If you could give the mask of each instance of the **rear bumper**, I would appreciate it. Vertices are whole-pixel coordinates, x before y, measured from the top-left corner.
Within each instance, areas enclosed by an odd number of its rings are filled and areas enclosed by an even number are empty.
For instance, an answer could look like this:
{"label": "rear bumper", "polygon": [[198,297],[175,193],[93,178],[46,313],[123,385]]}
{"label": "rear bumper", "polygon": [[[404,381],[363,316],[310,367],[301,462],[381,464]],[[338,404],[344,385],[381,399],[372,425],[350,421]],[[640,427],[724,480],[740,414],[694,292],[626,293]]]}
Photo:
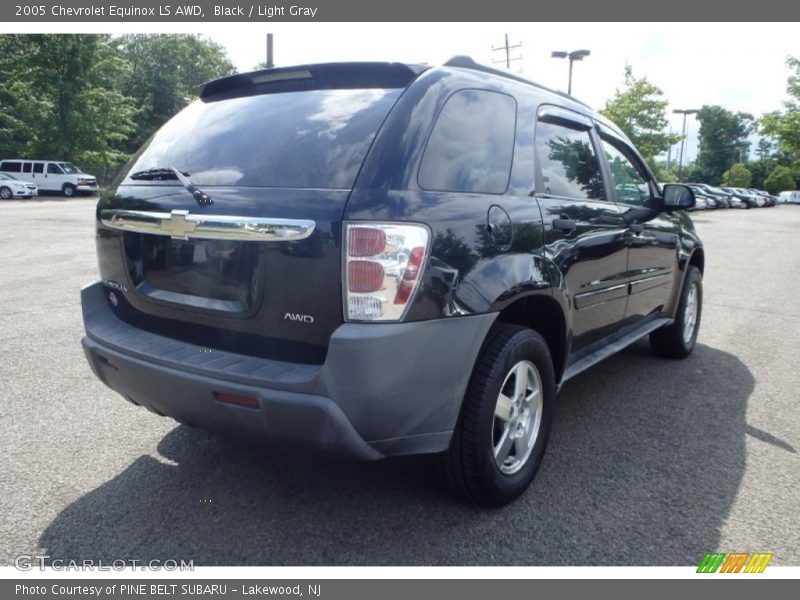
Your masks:
{"label": "rear bumper", "polygon": [[[332,335],[324,365],[295,364],[207,349],[140,330],[117,318],[109,305],[104,287],[98,282],[82,289],[82,306],[86,336],[81,340],[90,366],[99,379],[128,400],[153,411],[202,428],[273,441],[297,442],[323,451],[364,460],[393,455],[438,452],[448,447],[475,359],[496,314],[452,318],[401,324],[342,324]],[[233,394],[258,399],[258,409],[219,402],[214,393]]]}

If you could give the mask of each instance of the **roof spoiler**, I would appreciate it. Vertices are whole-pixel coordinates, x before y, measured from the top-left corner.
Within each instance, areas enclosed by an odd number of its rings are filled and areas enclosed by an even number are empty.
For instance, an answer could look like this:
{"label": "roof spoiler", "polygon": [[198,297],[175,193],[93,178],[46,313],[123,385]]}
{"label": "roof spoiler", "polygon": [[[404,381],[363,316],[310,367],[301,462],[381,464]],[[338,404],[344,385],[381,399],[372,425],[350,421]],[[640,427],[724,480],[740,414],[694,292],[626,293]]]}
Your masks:
{"label": "roof spoiler", "polygon": [[231,98],[264,94],[311,90],[336,89],[405,88],[421,73],[430,67],[423,65],[410,65],[402,63],[376,62],[349,62],[305,65],[267,69],[247,73],[231,75],[208,82],[200,86],[199,95],[204,102],[211,102]]}

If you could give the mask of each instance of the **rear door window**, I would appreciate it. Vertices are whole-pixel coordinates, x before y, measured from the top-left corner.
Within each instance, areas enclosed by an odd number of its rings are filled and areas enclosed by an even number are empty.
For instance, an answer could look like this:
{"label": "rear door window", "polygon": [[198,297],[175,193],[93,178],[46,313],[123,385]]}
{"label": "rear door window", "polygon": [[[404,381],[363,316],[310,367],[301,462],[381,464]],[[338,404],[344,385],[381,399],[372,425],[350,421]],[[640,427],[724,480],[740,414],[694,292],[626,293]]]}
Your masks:
{"label": "rear door window", "polygon": [[505,192],[508,186],[512,164],[516,125],[516,101],[509,95],[492,91],[471,89],[458,91],[448,99],[436,120],[425,150],[418,174],[418,183],[424,190],[500,194]]}
{"label": "rear door window", "polygon": [[577,127],[570,127],[567,122],[553,123],[539,120],[536,127],[536,148],[537,180],[541,182],[539,193],[565,198],[606,200],[606,195],[598,157],[588,130]]}
{"label": "rear door window", "polygon": [[33,173],[36,174],[42,174],[44,171],[44,164],[42,163],[34,163],[33,166]]}
{"label": "rear door window", "polygon": [[[239,186],[350,189],[376,133],[402,91],[398,89],[349,89],[344,90],[318,90],[257,95],[211,102],[196,101],[167,123],[132,162],[128,175],[148,169],[174,167],[188,173],[197,186]],[[127,184],[176,185],[175,181],[157,182],[126,179]]]}

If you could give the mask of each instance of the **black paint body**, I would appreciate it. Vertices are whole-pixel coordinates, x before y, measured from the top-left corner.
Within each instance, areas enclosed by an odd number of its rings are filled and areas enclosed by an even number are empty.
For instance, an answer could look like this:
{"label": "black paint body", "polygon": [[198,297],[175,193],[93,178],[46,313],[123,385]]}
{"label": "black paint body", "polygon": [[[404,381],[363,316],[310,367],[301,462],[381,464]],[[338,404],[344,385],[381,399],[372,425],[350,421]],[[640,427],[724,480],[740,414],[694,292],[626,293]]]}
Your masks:
{"label": "black paint body", "polygon": [[[201,187],[214,198],[214,205],[200,207],[181,186],[126,180],[102,196],[97,209],[122,208],[167,212],[177,209],[218,214],[313,219],[317,226],[311,238],[296,242],[268,243],[235,250],[240,264],[232,275],[230,308],[191,306],[147,296],[129,256],[141,250],[134,235],[109,229],[98,222],[97,246],[102,279],[124,286],[116,314],[137,327],[212,348],[294,362],[323,364],[331,335],[344,322],[342,299],[342,230],[344,221],[406,221],[423,223],[431,229],[432,243],[421,287],[404,321],[458,319],[468,315],[498,313],[533,298],[557,309],[563,328],[562,356],[556,357],[561,372],[620,331],[648,319],[673,315],[689,257],[703,249],[686,212],[659,210],[657,185],[652,209],[619,203],[608,180],[609,166],[600,153],[605,183],[605,200],[580,200],[547,196],[537,178],[535,144],[536,118],[543,106],[558,106],[624,140],[615,127],[577,101],[533,85],[470,68],[444,67],[424,70],[402,91],[376,133],[352,187],[340,189],[302,189],[230,185]],[[419,186],[418,173],[429,135],[444,104],[453,93],[470,89],[489,90],[510,96],[516,101],[516,126],[512,166],[506,191],[496,194],[426,191]],[[182,266],[149,262],[152,273],[162,267],[161,281],[180,276]],[[314,315],[312,324],[284,320],[286,312]],[[561,225],[572,222],[574,228],[564,230]]]}

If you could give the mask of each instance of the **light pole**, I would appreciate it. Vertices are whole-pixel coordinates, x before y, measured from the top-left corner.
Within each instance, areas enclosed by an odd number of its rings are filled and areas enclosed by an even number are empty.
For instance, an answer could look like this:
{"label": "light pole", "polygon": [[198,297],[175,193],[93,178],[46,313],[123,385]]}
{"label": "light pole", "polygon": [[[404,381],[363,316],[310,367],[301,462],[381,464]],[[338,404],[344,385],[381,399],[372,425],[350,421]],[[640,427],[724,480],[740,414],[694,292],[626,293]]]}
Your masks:
{"label": "light pole", "polygon": [[268,33],[266,37],[266,68],[270,69],[274,68],[273,51],[273,33]]}
{"label": "light pole", "polygon": [[673,112],[675,114],[683,114],[682,135],[679,159],[678,177],[680,181],[682,174],[682,165],[684,153],[684,147],[686,136],[686,116],[690,114],[694,114],[698,112],[698,109],[674,109]]}
{"label": "light pole", "polygon": [[569,67],[568,94],[571,95],[572,80],[573,66],[573,62],[583,60],[583,58],[590,55],[590,51],[585,49],[568,52],[566,51],[554,51],[550,54],[552,58],[569,58]]}

